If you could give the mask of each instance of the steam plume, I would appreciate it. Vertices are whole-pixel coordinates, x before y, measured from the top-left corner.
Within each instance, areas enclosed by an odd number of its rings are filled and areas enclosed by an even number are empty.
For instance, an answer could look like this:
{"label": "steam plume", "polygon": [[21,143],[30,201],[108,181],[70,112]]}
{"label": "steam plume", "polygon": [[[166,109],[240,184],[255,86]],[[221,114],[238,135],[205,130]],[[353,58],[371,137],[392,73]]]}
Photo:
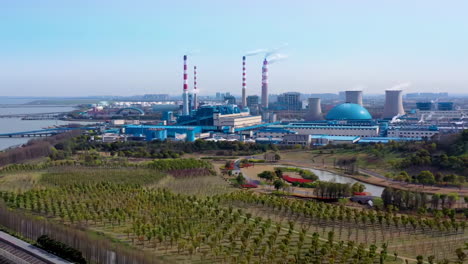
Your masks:
{"label": "steam plume", "polygon": [[270,64],[280,61],[285,60],[289,57],[287,55],[283,54],[276,53],[278,54],[271,55],[268,60],[269,64]]}
{"label": "steam plume", "polygon": [[410,82],[404,82],[406,83],[401,83],[396,85],[389,89],[390,90],[403,90],[401,89],[406,88],[412,85],[411,84]]}

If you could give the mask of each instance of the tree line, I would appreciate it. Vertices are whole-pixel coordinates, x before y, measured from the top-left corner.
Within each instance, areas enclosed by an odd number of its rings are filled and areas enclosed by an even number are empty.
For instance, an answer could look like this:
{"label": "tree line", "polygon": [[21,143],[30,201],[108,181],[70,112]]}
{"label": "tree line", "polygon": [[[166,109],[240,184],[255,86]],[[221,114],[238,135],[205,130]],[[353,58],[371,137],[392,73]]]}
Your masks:
{"label": "tree line", "polygon": [[0,166],[4,166],[8,164],[24,162],[24,161],[37,158],[49,156],[53,151],[53,146],[62,142],[69,140],[78,135],[82,132],[77,130],[59,134],[54,136],[42,139],[35,139],[31,140],[25,144],[18,148],[10,149],[0,153]]}
{"label": "tree line", "polygon": [[[423,192],[417,192],[402,190],[386,187],[383,191],[381,197],[385,206],[387,207],[392,206],[399,209],[404,210],[418,210],[423,213],[430,209],[437,211],[438,210],[444,210],[453,208],[459,199],[463,199],[465,203],[468,202],[468,197],[461,198],[457,193],[443,194],[432,194],[430,195]],[[468,213],[466,216],[468,217]]]}

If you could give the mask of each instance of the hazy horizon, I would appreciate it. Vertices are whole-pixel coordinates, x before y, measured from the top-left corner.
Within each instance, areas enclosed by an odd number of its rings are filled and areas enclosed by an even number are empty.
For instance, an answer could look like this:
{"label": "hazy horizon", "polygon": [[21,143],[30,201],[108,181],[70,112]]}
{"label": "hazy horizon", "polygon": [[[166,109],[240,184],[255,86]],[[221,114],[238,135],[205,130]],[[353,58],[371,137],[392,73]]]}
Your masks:
{"label": "hazy horizon", "polygon": [[[348,89],[361,88],[366,94],[383,94],[384,90],[400,83],[411,83],[403,92],[447,92],[453,94],[464,94],[468,89],[468,54],[466,50],[468,46],[468,1],[393,1],[389,2],[365,0],[351,1],[243,1],[229,2],[209,0],[198,3],[183,0],[172,3],[165,1],[91,1],[68,2],[55,0],[33,1],[2,1],[0,32],[0,84],[2,96],[60,97],[93,96],[125,96],[164,93],[175,95],[182,92],[182,55],[193,52],[189,57],[189,89],[192,89],[192,67],[197,64],[198,86],[201,96],[220,92],[241,93],[241,57],[251,50],[274,48],[289,43],[280,52],[290,57],[286,60],[271,65],[269,69],[269,85],[271,94],[293,91],[304,93],[334,93]],[[262,55],[247,57],[247,95],[260,94]]]}

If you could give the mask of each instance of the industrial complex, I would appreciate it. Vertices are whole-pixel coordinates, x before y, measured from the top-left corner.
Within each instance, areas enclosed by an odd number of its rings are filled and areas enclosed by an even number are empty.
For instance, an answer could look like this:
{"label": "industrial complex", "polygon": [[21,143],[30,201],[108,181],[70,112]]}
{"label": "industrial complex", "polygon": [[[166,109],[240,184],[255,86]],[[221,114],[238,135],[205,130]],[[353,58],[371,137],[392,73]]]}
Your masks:
{"label": "industrial complex", "polygon": [[[411,95],[404,102],[403,89],[393,88],[386,90],[383,101],[365,98],[362,90],[348,90],[341,93],[344,97],[308,96],[293,91],[273,96],[268,93],[268,56],[263,59],[261,71],[262,80],[259,91],[247,91],[246,68],[246,57],[242,56],[242,84],[240,98],[230,93],[217,93],[215,98],[201,95],[197,87],[197,66],[193,66],[193,91],[189,92],[188,77],[188,55],[183,55],[183,81],[182,98],[172,98],[168,95],[160,95],[144,96],[155,100],[144,100],[137,102],[116,102],[106,105],[96,105],[81,115],[86,118],[111,119],[103,137],[106,141],[125,140],[175,140],[194,141],[198,139],[215,141],[222,140],[253,142],[265,144],[277,144],[311,146],[316,145],[339,144],[370,143],[410,140],[427,140],[443,134],[458,133],[466,127],[466,118],[468,110],[449,101],[439,101],[438,96],[425,101]],[[147,116],[153,115],[159,117],[151,119]]]}

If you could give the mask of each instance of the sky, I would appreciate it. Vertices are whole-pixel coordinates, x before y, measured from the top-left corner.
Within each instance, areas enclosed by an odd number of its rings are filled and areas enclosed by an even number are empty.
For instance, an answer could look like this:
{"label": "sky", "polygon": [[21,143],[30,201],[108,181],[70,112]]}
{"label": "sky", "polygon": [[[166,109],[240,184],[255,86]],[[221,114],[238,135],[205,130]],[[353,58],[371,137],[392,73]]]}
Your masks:
{"label": "sky", "polygon": [[[197,81],[201,96],[220,92],[241,93],[241,57],[249,51],[262,48],[271,49],[288,45],[279,52],[288,56],[287,60],[272,64],[269,69],[269,88],[271,94],[292,91],[304,93],[334,93],[348,89],[361,89],[366,93],[378,94],[400,83],[412,83],[403,92],[435,92],[468,93],[468,1],[460,0],[435,1],[427,0],[313,0],[305,1],[248,0],[226,1],[214,0],[184,1],[134,0],[130,1],[110,0],[1,0],[0,5],[0,96],[60,96],[129,95],[156,93],[182,94],[182,56],[189,53],[189,69],[197,65]],[[260,94],[262,55],[247,57],[247,95]],[[189,74],[191,90],[193,76],[190,69]]]}

